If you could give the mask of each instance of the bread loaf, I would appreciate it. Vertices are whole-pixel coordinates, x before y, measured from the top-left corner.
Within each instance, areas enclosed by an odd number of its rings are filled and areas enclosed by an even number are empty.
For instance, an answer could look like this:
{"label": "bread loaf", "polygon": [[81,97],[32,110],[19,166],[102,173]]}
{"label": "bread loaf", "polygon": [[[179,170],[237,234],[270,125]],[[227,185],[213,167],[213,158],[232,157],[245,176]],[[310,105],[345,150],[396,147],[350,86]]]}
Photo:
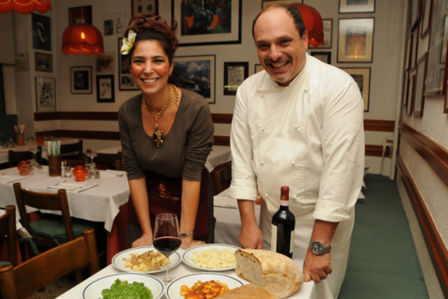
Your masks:
{"label": "bread loaf", "polygon": [[235,288],[215,298],[222,299],[274,299],[278,299],[278,297],[270,293],[266,290],[260,287],[256,286],[252,284],[248,284],[237,288]]}
{"label": "bread loaf", "polygon": [[303,275],[294,261],[288,257],[272,251],[259,249],[242,249],[235,252],[236,261],[235,273],[242,278],[250,282],[267,290],[271,293],[281,298],[287,297],[293,293],[299,288],[303,281]]}

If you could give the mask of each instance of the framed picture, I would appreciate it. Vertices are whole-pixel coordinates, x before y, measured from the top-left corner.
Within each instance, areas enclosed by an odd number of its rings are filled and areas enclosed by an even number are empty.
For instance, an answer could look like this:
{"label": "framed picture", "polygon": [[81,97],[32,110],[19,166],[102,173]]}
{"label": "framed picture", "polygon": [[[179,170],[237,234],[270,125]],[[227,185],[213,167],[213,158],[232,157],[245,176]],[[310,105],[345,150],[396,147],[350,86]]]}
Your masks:
{"label": "framed picture", "polygon": [[270,5],[270,4],[277,3],[292,4],[299,3],[297,4],[302,4],[303,2],[303,0],[263,0],[262,3],[262,8],[264,8]]}
{"label": "framed picture", "polygon": [[260,71],[264,70],[264,67],[260,64],[256,63],[254,66],[254,73],[260,72]]}
{"label": "framed picture", "polygon": [[444,19],[444,23],[441,49],[441,53],[440,62],[441,64],[445,64],[446,59],[447,47],[448,29],[448,15],[446,15]]}
{"label": "framed picture", "polygon": [[172,0],[172,19],[176,21],[178,25],[177,36],[180,46],[185,46],[217,44],[228,44],[241,43],[241,26],[242,0],[201,1],[192,1]]}
{"label": "framed picture", "polygon": [[421,0],[414,0],[410,2],[412,6],[411,7],[411,11],[410,17],[411,15],[410,23],[410,27],[413,28],[417,26],[421,18]]}
{"label": "framed picture", "polygon": [[130,73],[130,59],[129,55],[121,55],[120,48],[121,50],[122,41],[122,37],[119,37],[118,40],[118,70],[119,90],[138,90],[138,87],[134,81]]}
{"label": "framed picture", "polygon": [[410,71],[409,80],[409,84],[408,99],[406,109],[406,114],[410,116],[413,112],[415,103],[416,83],[416,68],[415,68]]}
{"label": "framed picture", "polygon": [[50,54],[38,52],[35,52],[35,70],[41,72],[52,72],[52,55]]}
{"label": "framed picture", "polygon": [[332,34],[333,20],[331,19],[323,19],[323,26],[324,40],[323,44],[322,44],[317,47],[310,45],[310,48],[331,48],[332,46]]}
{"label": "framed picture", "polygon": [[97,73],[114,73],[115,67],[114,69],[115,62],[114,64],[114,59],[115,53],[104,53],[102,54],[96,55],[96,69]]}
{"label": "framed picture", "polygon": [[311,56],[313,56],[317,58],[323,62],[329,64],[331,64],[331,51],[311,51]]}
{"label": "framed picture", "polygon": [[210,103],[215,103],[215,67],[216,55],[199,55],[197,56],[177,56],[174,60],[174,67],[172,77],[177,86],[195,91],[201,95]]}
{"label": "framed picture", "polygon": [[404,75],[402,87],[402,105],[403,107],[407,107],[408,102],[409,88],[409,72],[407,69],[404,73]]}
{"label": "framed picture", "polygon": [[354,19],[339,19],[338,57],[337,58],[338,62],[372,62],[373,48],[374,18],[358,18]]}
{"label": "framed picture", "polygon": [[74,94],[91,94],[92,92],[92,67],[90,66],[79,66],[75,67],[71,67],[70,69],[71,79],[71,93]]}
{"label": "framed picture", "polygon": [[153,14],[158,15],[158,0],[131,0],[131,7],[132,15],[138,14],[142,14],[146,15],[149,14]]}
{"label": "framed picture", "polygon": [[339,0],[339,13],[370,13],[375,12],[375,0]]}
{"label": "framed picture", "polygon": [[347,67],[343,68],[340,68],[350,74],[358,85],[364,102],[364,112],[368,112],[369,110],[369,102],[370,84],[370,80],[371,68],[369,67],[363,67],[359,68],[351,67]]}
{"label": "framed picture", "polygon": [[224,95],[235,95],[238,88],[241,84],[248,76],[248,62],[224,62]]}
{"label": "framed picture", "polygon": [[432,14],[433,0],[423,0],[424,2],[422,5],[422,19],[421,32],[421,36],[422,38],[427,35],[428,32],[432,22]]}
{"label": "framed picture", "polygon": [[55,82],[55,78],[41,77],[35,77],[35,82],[36,104],[36,112],[41,112],[56,111],[56,97]]}
{"label": "framed picture", "polygon": [[100,103],[110,102],[114,102],[114,76],[112,75],[97,75],[96,78],[97,98],[97,102]]}
{"label": "framed picture", "polygon": [[69,25],[79,23],[77,22],[82,22],[83,19],[86,24],[92,24],[92,7],[90,6],[82,6],[78,7],[73,7],[69,8]]}
{"label": "framed picture", "polygon": [[425,97],[424,93],[425,91],[425,82],[427,63],[428,52],[424,53],[418,60],[416,67],[416,79],[414,108],[413,111],[414,116],[421,117],[423,116],[424,103]]}
{"label": "framed picture", "polygon": [[50,18],[46,16],[32,13],[32,33],[33,47],[34,49],[51,51],[51,27]]}

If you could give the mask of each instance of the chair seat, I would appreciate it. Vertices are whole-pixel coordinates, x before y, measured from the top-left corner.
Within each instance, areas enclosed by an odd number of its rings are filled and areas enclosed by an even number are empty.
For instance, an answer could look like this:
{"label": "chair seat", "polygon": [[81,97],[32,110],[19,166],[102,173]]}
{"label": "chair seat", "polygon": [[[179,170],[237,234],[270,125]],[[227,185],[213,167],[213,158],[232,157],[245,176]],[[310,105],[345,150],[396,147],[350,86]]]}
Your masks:
{"label": "chair seat", "polygon": [[[61,244],[67,242],[67,238],[66,231],[64,225],[61,220],[53,219],[42,219],[30,222],[32,231],[32,235],[40,236],[53,239],[56,243]],[[82,236],[82,231],[93,228],[93,226],[86,223],[77,221],[76,219],[72,219],[72,226],[75,239],[77,237]]]}

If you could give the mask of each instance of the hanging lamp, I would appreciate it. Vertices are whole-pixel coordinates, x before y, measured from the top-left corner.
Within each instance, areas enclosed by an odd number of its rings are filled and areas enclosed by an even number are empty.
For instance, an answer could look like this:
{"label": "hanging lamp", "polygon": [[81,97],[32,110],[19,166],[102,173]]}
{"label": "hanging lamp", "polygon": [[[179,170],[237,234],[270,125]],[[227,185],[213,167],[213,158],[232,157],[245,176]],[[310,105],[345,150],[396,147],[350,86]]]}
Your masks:
{"label": "hanging lamp", "polygon": [[301,15],[306,28],[308,32],[308,40],[309,44],[316,47],[324,43],[323,22],[319,12],[314,8],[308,5],[304,4],[290,4],[294,7],[299,11]]}
{"label": "hanging lamp", "polygon": [[33,12],[35,10],[40,13],[44,13],[51,8],[51,0],[0,0],[0,13],[2,13],[11,11],[15,11],[19,13],[26,14]]}

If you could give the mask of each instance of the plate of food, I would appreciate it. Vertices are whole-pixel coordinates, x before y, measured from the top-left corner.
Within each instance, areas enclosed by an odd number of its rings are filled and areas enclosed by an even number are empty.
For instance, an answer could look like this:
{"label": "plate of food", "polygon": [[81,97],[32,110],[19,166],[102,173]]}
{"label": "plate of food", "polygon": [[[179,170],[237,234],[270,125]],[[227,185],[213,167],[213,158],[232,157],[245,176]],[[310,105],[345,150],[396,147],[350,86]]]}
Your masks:
{"label": "plate of food", "polygon": [[164,287],[162,281],[155,277],[149,275],[137,273],[120,273],[118,274],[114,274],[102,277],[93,281],[86,286],[83,291],[83,298],[86,299],[111,298],[121,298],[120,295],[124,292],[131,295],[132,298],[148,298],[157,299],[161,298],[164,293]]}
{"label": "plate of food", "polygon": [[116,254],[112,259],[112,265],[117,269],[121,271],[136,273],[143,273],[152,274],[161,272],[165,270],[165,266],[168,265],[168,269],[173,268],[179,264],[181,260],[180,256],[176,251],[168,258],[157,250],[152,246],[142,246],[144,247],[130,248],[122,251]]}
{"label": "plate of food", "polygon": [[172,281],[166,288],[166,299],[181,299],[185,298],[189,295],[191,296],[196,295],[196,298],[214,298],[230,290],[245,285],[242,281],[237,278],[221,273],[209,273],[206,272],[202,273],[195,273],[183,276]]}
{"label": "plate of food", "polygon": [[206,244],[194,247],[189,249],[185,251],[182,257],[183,262],[187,265],[193,268],[201,270],[210,271],[226,271],[231,270],[235,268],[236,260],[234,252],[240,248],[236,246],[223,244]]}

